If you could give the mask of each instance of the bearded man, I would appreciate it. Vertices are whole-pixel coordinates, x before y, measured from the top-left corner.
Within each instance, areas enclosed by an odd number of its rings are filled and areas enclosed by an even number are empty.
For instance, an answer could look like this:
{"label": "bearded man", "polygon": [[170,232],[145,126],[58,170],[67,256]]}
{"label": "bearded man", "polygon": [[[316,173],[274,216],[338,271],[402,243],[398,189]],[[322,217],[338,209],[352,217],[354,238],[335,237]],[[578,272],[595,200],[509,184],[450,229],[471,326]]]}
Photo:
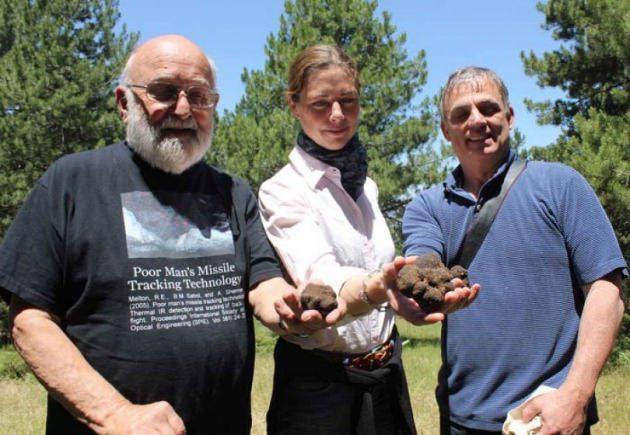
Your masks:
{"label": "bearded man", "polygon": [[213,113],[219,98],[213,65],[198,46],[183,37],[171,35],[155,38],[138,47],[130,56],[115,92],[119,111],[127,127],[127,140],[102,149],[66,156],[55,162],[39,180],[6,235],[0,253],[0,285],[4,299],[10,300],[12,331],[15,346],[49,393],[47,433],[198,433],[249,434],[251,424],[250,401],[254,354],[252,312],[278,333],[307,333],[335,321],[343,315],[344,305],[324,320],[316,311],[300,312],[296,290],[286,283],[259,220],[255,198],[246,184],[205,164],[202,160],[212,141]]}

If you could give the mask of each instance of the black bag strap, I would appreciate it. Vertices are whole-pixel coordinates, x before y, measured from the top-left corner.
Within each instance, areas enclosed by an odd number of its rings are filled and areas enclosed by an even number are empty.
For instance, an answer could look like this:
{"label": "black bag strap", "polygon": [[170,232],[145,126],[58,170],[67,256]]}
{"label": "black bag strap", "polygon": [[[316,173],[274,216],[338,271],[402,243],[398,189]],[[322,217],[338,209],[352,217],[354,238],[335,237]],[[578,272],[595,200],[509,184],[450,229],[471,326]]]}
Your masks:
{"label": "black bag strap", "polygon": [[526,167],[527,160],[515,160],[510,166],[503,181],[500,192],[497,196],[490,199],[484,203],[475,220],[469,229],[465,237],[456,260],[454,264],[458,264],[467,269],[472,262],[483,242],[511,187]]}

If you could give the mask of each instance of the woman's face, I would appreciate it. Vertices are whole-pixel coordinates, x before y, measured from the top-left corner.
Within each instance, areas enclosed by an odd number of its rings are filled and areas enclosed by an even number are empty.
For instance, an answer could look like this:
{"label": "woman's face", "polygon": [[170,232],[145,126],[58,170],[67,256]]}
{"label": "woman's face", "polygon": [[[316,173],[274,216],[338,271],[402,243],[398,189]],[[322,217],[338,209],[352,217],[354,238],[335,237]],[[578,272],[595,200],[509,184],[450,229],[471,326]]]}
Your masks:
{"label": "woman's face", "polygon": [[307,80],[305,85],[299,95],[299,100],[290,102],[290,107],[293,114],[299,121],[303,130],[315,143],[329,150],[341,150],[357,131],[360,111],[359,96],[354,81],[342,67],[334,66],[323,69],[314,71]]}

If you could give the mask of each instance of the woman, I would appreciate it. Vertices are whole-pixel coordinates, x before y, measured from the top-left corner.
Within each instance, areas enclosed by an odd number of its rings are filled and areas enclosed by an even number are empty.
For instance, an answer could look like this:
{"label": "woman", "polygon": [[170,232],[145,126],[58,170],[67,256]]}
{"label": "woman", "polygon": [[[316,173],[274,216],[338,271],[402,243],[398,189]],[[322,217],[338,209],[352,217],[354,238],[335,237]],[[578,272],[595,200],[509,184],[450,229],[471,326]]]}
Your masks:
{"label": "woman", "polygon": [[[404,434],[415,433],[407,386],[401,359],[401,345],[395,330],[393,310],[388,306],[388,284],[404,262],[400,258],[393,263],[395,252],[394,244],[377,202],[378,194],[376,185],[367,175],[367,154],[357,135],[360,108],[358,71],[354,63],[340,48],[327,45],[314,45],[301,52],[290,67],[287,100],[291,111],[301,124],[296,146],[289,156],[291,162],[261,186],[259,197],[261,214],[268,236],[296,285],[317,281],[330,285],[340,298],[346,301],[349,314],[336,325],[307,335],[285,335],[276,343],[274,389],[268,416],[268,432],[272,434],[307,433],[330,434]],[[442,319],[440,314],[433,318],[427,317],[426,323]]]}

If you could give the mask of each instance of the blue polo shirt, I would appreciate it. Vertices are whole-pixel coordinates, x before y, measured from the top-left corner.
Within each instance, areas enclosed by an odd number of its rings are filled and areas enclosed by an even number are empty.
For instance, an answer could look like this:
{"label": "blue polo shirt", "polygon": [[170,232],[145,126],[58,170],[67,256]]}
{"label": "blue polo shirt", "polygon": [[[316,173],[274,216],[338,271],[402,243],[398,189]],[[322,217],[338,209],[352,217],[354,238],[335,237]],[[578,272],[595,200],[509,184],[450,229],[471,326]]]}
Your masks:
{"label": "blue polo shirt", "polygon": [[[559,388],[567,375],[575,349],[580,315],[584,299],[581,286],[594,281],[617,269],[627,275],[627,267],[611,225],[593,190],[578,172],[562,164],[529,161],[527,167],[513,186],[475,258],[469,267],[469,281],[482,285],[479,296],[472,306],[447,316],[443,340],[451,421],[470,428],[493,431],[500,431],[508,411],[518,405],[541,384]],[[463,174],[460,166],[442,184],[424,191],[408,205],[403,218],[404,251],[406,256],[435,251],[447,264],[453,261],[478,210],[485,201],[497,195],[509,164],[515,157],[511,151],[508,159],[482,187],[477,201],[463,189]],[[590,424],[597,420],[594,403],[589,416]]]}

